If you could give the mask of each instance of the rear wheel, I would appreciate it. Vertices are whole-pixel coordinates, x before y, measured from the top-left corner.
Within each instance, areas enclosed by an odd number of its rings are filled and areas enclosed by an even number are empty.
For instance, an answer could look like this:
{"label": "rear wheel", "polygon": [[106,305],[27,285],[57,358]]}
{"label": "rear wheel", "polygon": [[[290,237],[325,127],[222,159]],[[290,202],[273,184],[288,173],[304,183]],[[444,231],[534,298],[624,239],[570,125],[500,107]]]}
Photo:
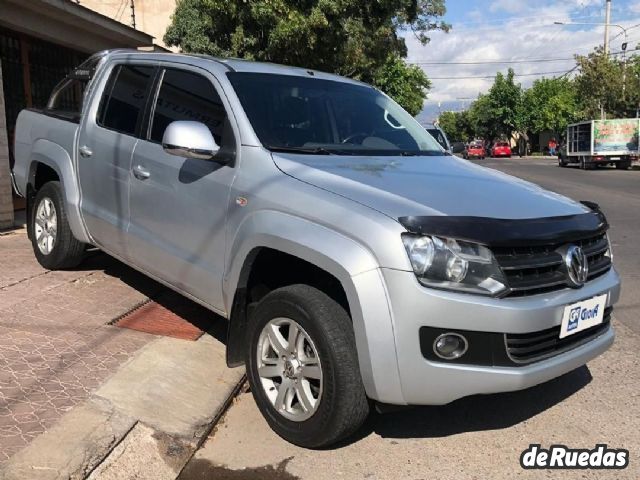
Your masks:
{"label": "rear wheel", "polygon": [[623,160],[615,163],[615,165],[617,169],[619,169],[628,170],[631,166],[631,161],[629,160]]}
{"label": "rear wheel", "polygon": [[45,268],[52,270],[70,268],[77,266],[84,259],[85,245],[77,240],[73,235],[67,220],[67,216],[64,204],[61,184],[57,181],[47,182],[38,192],[34,200],[34,206],[31,211],[30,228],[32,245],[37,261]]}
{"label": "rear wheel", "polygon": [[581,157],[580,162],[580,168],[583,170],[589,170],[593,169],[594,164],[591,161],[590,163],[586,157]]}
{"label": "rear wheel", "polygon": [[254,309],[250,321],[250,346],[247,360],[248,376],[254,398],[264,417],[275,432],[290,443],[309,448],[319,448],[335,443],[356,431],[368,416],[369,406],[360,375],[352,324],[345,310],[336,302],[321,291],[306,285],[293,285],[278,289],[266,295]]}

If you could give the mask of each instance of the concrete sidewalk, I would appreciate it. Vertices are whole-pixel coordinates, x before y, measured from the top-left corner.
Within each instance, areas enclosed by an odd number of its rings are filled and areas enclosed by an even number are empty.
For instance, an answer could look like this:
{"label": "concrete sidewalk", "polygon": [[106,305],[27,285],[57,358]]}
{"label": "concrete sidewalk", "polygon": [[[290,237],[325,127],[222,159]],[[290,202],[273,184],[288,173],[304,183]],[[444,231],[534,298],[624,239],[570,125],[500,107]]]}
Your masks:
{"label": "concrete sidewalk", "polygon": [[93,253],[77,270],[62,272],[48,272],[37,265],[24,229],[0,235],[0,436],[0,478],[17,479],[90,478],[174,478],[244,376],[241,369],[227,370],[224,360],[224,344],[207,333],[197,341],[178,340],[111,326],[110,322],[152,297],[174,312],[187,302],[188,321],[215,333],[224,331],[224,320],[118,262],[99,252]]}

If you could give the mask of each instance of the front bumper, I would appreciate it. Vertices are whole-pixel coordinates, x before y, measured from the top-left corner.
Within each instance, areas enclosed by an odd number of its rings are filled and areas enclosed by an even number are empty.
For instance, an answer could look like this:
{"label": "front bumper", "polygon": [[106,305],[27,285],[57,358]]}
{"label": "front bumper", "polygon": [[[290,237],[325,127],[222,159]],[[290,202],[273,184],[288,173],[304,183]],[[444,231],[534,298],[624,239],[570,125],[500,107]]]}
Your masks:
{"label": "front bumper", "polygon": [[568,289],[526,297],[497,299],[429,289],[421,286],[412,272],[382,269],[387,288],[393,325],[402,395],[405,404],[445,404],[464,396],[511,391],[527,388],[552,379],[583,365],[606,350],[613,343],[614,333],[610,326],[594,338],[565,352],[531,364],[512,367],[446,363],[426,360],[421,351],[418,331],[424,326],[456,330],[521,334],[540,331],[560,325],[565,306],[604,293],[608,294],[607,308],[617,302],[620,292],[619,278],[613,267],[609,272],[593,280],[580,289]]}

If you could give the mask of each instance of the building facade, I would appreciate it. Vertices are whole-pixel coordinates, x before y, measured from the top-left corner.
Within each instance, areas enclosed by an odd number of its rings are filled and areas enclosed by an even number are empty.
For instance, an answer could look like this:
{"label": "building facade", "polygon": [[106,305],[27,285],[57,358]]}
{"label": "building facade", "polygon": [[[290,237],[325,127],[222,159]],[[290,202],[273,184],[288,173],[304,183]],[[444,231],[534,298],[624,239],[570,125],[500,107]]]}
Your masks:
{"label": "building facade", "polygon": [[96,51],[114,48],[152,48],[153,36],[142,32],[70,0],[0,0],[0,229],[13,225],[14,208],[22,207],[21,200],[12,197],[10,170],[13,164],[12,142],[18,113],[25,108],[44,108],[53,88],[70,70]]}
{"label": "building facade", "polygon": [[135,28],[153,36],[154,38],[154,43],[165,48],[177,51],[177,48],[170,48],[165,45],[163,39],[165,32],[171,21],[171,17],[175,10],[176,6],[176,0],[125,0],[115,1],[93,0],[79,0],[82,5],[117,21]]}

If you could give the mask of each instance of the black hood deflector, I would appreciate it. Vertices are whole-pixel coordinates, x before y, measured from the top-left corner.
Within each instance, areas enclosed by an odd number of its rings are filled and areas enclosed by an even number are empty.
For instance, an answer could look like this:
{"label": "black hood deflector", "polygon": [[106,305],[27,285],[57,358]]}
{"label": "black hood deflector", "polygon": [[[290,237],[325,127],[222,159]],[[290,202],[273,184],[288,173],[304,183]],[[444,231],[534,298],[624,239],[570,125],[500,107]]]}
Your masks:
{"label": "black hood deflector", "polygon": [[592,208],[591,212],[575,215],[529,219],[500,219],[483,217],[461,216],[420,216],[402,217],[398,220],[410,233],[439,236],[470,241],[492,247],[505,247],[549,245],[572,242],[606,233],[609,226],[603,213],[598,209],[596,205],[585,202],[588,207]]}

